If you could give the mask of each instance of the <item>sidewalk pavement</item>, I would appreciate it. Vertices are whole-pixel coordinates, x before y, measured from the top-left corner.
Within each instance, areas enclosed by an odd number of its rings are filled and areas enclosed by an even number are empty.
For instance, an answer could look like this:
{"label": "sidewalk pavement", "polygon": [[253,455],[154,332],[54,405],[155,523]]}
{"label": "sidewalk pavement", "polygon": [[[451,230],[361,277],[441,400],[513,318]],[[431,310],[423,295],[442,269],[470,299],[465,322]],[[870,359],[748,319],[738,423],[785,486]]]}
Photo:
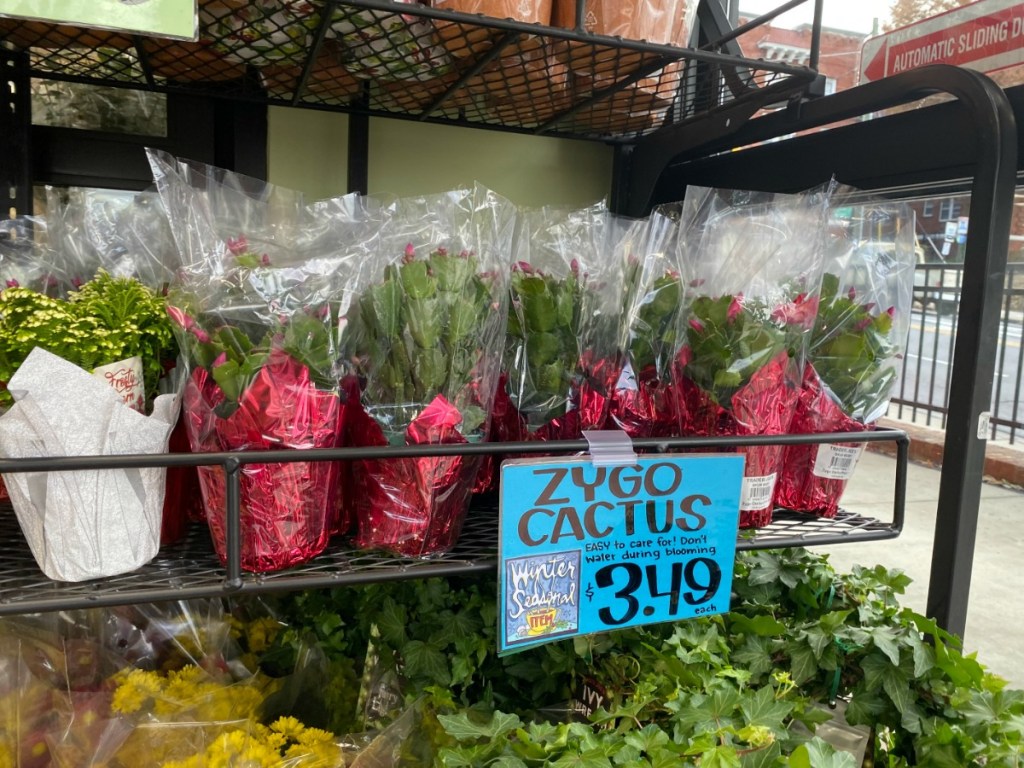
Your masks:
{"label": "sidewalk pavement", "polygon": [[[1024,689],[1024,591],[1016,580],[1022,576],[1020,565],[1024,542],[1024,490],[987,480],[982,490],[978,532],[964,641],[967,652],[977,651],[978,660],[995,673],[1007,679],[1013,687]],[[940,470],[913,462],[909,465],[904,530],[897,539],[814,548],[829,553],[830,562],[840,571],[847,571],[855,564],[871,567],[878,564],[903,570],[914,580],[900,602],[919,613],[925,612],[935,526]],[[841,502],[842,508],[885,520],[891,520],[895,462],[891,456],[868,450],[863,456]],[[1024,450],[1010,449],[1008,462],[1024,478]],[[912,456],[934,449],[912,434]],[[1005,475],[996,464],[990,471]]]}

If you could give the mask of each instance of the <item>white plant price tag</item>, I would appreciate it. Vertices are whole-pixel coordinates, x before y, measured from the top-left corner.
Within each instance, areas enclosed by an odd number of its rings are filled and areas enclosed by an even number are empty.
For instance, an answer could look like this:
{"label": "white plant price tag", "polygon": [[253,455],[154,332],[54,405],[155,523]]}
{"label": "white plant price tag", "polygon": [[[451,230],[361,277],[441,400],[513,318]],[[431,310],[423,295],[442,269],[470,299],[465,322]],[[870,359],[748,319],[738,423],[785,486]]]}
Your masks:
{"label": "white plant price tag", "polygon": [[812,472],[814,476],[825,479],[848,480],[853,476],[857,463],[864,449],[864,445],[851,446],[835,444],[823,444],[818,446],[817,454]]}
{"label": "white plant price tag", "polygon": [[771,505],[777,477],[776,472],[765,476],[749,477],[743,477],[740,506],[741,511],[755,511],[764,509]]}

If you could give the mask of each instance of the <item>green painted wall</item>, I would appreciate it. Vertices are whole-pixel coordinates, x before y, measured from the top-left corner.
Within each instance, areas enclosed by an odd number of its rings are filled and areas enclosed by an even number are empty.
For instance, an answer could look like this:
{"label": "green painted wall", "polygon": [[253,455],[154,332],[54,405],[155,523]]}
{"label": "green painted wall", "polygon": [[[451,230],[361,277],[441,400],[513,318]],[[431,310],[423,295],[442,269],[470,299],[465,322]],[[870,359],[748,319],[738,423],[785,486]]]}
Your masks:
{"label": "green painted wall", "polygon": [[292,189],[302,190],[312,199],[320,199],[343,194],[347,191],[346,165],[348,128],[347,116],[341,114],[302,109],[270,107],[268,111],[268,179],[271,183]]}
{"label": "green painted wall", "polygon": [[[402,120],[372,119],[369,152],[369,192],[405,195],[437,192],[478,181],[522,205],[582,205],[606,198],[611,184],[612,148],[597,143],[416,123]],[[347,119],[346,115],[294,109],[271,108],[269,114],[269,178],[273,183],[305,191],[312,199],[342,194],[346,191],[346,161]]]}

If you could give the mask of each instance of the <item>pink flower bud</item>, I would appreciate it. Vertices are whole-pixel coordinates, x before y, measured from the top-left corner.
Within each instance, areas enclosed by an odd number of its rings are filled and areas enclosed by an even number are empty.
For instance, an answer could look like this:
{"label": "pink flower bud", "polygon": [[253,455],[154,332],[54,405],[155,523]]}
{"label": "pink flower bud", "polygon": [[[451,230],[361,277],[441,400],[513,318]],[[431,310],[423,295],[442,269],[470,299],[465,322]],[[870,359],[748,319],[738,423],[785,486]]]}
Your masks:
{"label": "pink flower bud", "polygon": [[533,274],[535,270],[533,268],[531,264],[525,261],[518,261],[515,266],[525,274]]}
{"label": "pink flower bud", "polygon": [[869,317],[865,317],[860,320],[854,325],[853,330],[856,332],[860,332],[865,330],[872,324],[873,320]]}
{"label": "pink flower bud", "polygon": [[410,242],[405,246],[404,255],[404,260],[407,263],[412,260],[415,256],[415,249],[412,243]]}
{"label": "pink flower bud", "polygon": [[703,285],[705,281],[703,278],[698,278],[690,281],[689,285],[691,288],[695,288],[699,287]]}
{"label": "pink flower bud", "polygon": [[83,281],[81,277],[76,276],[71,281],[73,288],[76,290],[80,289],[83,284]]}
{"label": "pink flower bud", "polygon": [[851,286],[848,291],[848,297],[851,302],[856,300],[856,291],[854,286]]}
{"label": "pink flower bud", "polygon": [[690,327],[697,332],[703,332],[704,328],[703,324],[695,318],[691,318],[688,322]]}
{"label": "pink flower bud", "polygon": [[173,322],[174,322],[186,331],[195,321],[180,309],[171,305],[167,305],[166,310]]}
{"label": "pink flower bud", "polygon": [[448,252],[447,248],[442,246],[436,249],[436,255],[441,256],[447,256]]}
{"label": "pink flower bud", "polygon": [[228,360],[226,352],[221,352],[214,360],[211,367],[214,368],[218,367],[226,363]]}
{"label": "pink flower bud", "polygon": [[677,362],[680,367],[684,367],[691,362],[693,357],[692,350],[689,345],[684,345],[678,354],[677,358]]}
{"label": "pink flower bud", "polygon": [[6,287],[11,288],[20,287],[19,281],[15,279],[6,279]]}
{"label": "pink flower bud", "polygon": [[247,239],[244,235],[240,235],[237,239],[228,238],[226,241],[226,245],[230,253],[236,256],[240,255],[248,251],[248,244]]}
{"label": "pink flower bud", "polygon": [[271,266],[270,258],[268,254],[264,253],[261,258],[261,266],[267,267]]}
{"label": "pink flower bud", "polygon": [[580,270],[579,262],[577,258],[573,258],[570,262],[570,269],[573,275],[578,275]]}
{"label": "pink flower bud", "polygon": [[894,306],[890,306],[886,311],[886,312],[890,317],[891,318],[895,316],[896,311]]}
{"label": "pink flower bud", "polygon": [[198,325],[194,319],[179,308],[168,305],[166,308],[168,313],[172,320],[183,329],[193,335],[200,343],[209,343],[211,340],[210,336]]}
{"label": "pink flower bud", "polygon": [[731,321],[741,314],[743,309],[741,304],[737,297],[734,297],[731,302],[727,310],[727,320]]}

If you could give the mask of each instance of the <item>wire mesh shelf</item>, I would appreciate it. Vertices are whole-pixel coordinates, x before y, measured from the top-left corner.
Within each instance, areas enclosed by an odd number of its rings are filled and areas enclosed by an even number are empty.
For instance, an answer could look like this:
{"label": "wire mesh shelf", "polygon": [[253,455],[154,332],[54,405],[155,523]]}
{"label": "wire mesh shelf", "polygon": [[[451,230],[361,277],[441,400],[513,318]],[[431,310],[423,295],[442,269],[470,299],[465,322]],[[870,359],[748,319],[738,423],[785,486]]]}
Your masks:
{"label": "wire mesh shelf", "polygon": [[[354,550],[343,543],[332,544],[326,552],[308,562],[288,570],[258,574],[244,574],[240,586],[228,585],[204,524],[192,524],[184,540],[163,548],[154,560],[132,573],[79,583],[56,582],[46,578],[38,568],[24,540],[9,503],[0,507],[0,615],[205,597],[234,594],[336,587],[377,581],[449,576],[492,570],[496,567],[498,516],[494,507],[471,509],[456,548],[443,556],[422,560],[395,557],[385,553]],[[845,543],[895,538],[900,531],[893,522],[867,517],[841,509],[833,520],[777,509],[771,524],[754,532],[741,532],[736,546],[740,550],[746,550]]]}
{"label": "wire mesh shelf", "polygon": [[585,32],[473,15],[390,0],[364,0],[281,3],[269,0],[244,4],[200,0],[200,41],[192,43],[15,19],[0,19],[0,34],[10,46],[28,51],[31,76],[164,91],[197,91],[273,104],[392,116],[506,130],[607,140],[634,139],[666,125],[682,123],[727,105],[754,104],[753,109],[801,91],[817,74],[811,69],[774,62],[744,59],[719,53],[590,34]]}
{"label": "wire mesh shelf", "polygon": [[[381,552],[358,550],[339,539],[332,542],[324,553],[291,569],[262,573],[241,572],[218,561],[206,524],[192,524],[183,540],[162,548],[155,559],[132,573],[77,583],[55,582],[44,576],[34,561],[9,502],[0,503],[0,615],[262,592],[338,587],[376,581],[451,576],[493,570],[497,564],[498,513],[496,504],[482,496],[471,506],[459,540],[451,552],[427,559],[404,558]],[[899,430],[881,430],[858,435],[865,442],[896,442],[897,455],[892,519],[877,519],[840,509],[835,518],[828,519],[777,509],[772,522],[763,528],[738,532],[737,549],[745,550],[860,542],[896,538],[902,530],[909,438]],[[226,462],[238,460],[239,454],[169,455],[160,456],[3,460],[4,471],[15,465],[36,471],[47,465],[80,468],[94,465],[135,464],[199,464],[220,456]],[[743,443],[765,444],[772,439],[782,442],[848,442],[853,434],[748,438],[680,438],[636,440],[636,446],[665,451],[679,444],[702,444],[705,448]],[[400,453],[422,455],[439,452],[493,453],[496,445],[406,447]],[[353,448],[314,451],[262,452],[263,458],[272,454],[280,460],[296,460],[296,454],[349,457]],[[547,446],[582,448],[571,440],[547,444],[504,444],[536,452]],[[365,450],[386,454],[400,452],[383,448]],[[259,460],[252,453],[245,460]]]}

